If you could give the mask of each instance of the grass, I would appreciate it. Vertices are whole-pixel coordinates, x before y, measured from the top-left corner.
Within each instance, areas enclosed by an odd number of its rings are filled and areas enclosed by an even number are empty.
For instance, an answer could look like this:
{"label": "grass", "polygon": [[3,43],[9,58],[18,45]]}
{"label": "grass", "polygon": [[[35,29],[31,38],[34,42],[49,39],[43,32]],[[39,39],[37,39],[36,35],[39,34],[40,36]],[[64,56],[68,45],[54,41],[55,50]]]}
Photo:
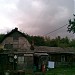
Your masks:
{"label": "grass", "polygon": [[[36,72],[31,75],[74,75],[75,75],[75,67],[72,67],[68,68],[58,68],[50,69],[43,74],[42,72]],[[28,75],[27,73],[26,75]],[[32,74],[28,74],[30,75]]]}
{"label": "grass", "polygon": [[[75,67],[68,67],[64,68],[58,68],[50,69],[43,74],[42,72],[29,72],[29,71],[26,73],[27,72],[19,74],[22,75],[75,75]],[[10,75],[19,75],[17,73],[15,74],[11,73]],[[0,72],[0,75],[4,75],[5,74],[1,74]]]}
{"label": "grass", "polygon": [[48,69],[50,70],[46,72],[45,75],[75,75],[75,68],[56,68],[54,69]]}

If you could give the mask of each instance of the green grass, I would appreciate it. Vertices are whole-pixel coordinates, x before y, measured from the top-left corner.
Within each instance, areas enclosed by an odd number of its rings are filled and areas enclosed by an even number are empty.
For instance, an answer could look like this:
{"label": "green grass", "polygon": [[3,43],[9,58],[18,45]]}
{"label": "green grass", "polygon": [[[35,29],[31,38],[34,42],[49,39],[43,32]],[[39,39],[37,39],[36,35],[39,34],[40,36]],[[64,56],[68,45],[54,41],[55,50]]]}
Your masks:
{"label": "green grass", "polygon": [[45,75],[75,75],[75,68],[56,68],[54,69],[49,69],[49,71],[47,71]]}
{"label": "green grass", "polygon": [[[75,75],[75,67],[68,67],[64,68],[58,68],[50,69],[43,74],[42,72],[33,72],[29,71],[24,73],[20,73],[20,75]],[[15,74],[11,73],[10,75],[19,75],[17,73]],[[0,73],[0,75],[2,75],[2,73]],[[4,74],[3,73],[3,75],[4,75]]]}

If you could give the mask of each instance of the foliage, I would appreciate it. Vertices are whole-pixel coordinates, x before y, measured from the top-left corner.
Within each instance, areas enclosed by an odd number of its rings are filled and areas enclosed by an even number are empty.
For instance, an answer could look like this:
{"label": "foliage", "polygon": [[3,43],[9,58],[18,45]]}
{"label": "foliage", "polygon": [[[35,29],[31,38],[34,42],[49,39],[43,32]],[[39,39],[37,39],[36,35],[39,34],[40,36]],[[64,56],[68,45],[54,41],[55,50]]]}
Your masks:
{"label": "foliage", "polygon": [[68,31],[68,32],[72,32],[75,33],[75,14],[72,22],[72,19],[69,20]]}
{"label": "foliage", "polygon": [[55,47],[68,47],[69,45],[69,41],[68,37],[62,38],[59,36],[54,39],[49,39],[49,37],[45,39],[48,39],[45,41],[46,45],[46,46]]}
{"label": "foliage", "polygon": [[30,36],[28,39],[30,43],[33,41],[34,41],[34,45],[39,46],[44,46],[45,44],[44,38],[40,36]]}
{"label": "foliage", "polygon": [[3,38],[5,34],[0,34],[0,43]]}
{"label": "foliage", "polygon": [[70,42],[69,46],[71,47],[75,47],[75,39],[72,39]]}

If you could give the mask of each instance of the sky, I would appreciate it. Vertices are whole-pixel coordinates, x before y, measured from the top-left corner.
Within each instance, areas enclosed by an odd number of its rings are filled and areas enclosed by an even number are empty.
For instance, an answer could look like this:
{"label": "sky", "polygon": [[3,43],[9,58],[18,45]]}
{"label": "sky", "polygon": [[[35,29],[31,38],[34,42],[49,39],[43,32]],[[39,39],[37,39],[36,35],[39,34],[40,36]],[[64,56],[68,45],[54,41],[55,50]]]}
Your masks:
{"label": "sky", "polygon": [[[0,33],[6,33],[15,28],[16,27],[18,27],[20,31],[24,32],[30,35],[39,35],[43,36],[48,33],[56,29],[57,29],[62,26],[68,24],[68,20],[71,18],[73,18],[74,10],[74,2],[75,0],[0,0]],[[61,29],[57,31],[47,35],[46,36],[54,37],[59,36],[63,37],[68,36],[70,39],[70,37],[74,37],[75,36],[71,33],[68,33],[67,30],[67,26],[66,26]]]}

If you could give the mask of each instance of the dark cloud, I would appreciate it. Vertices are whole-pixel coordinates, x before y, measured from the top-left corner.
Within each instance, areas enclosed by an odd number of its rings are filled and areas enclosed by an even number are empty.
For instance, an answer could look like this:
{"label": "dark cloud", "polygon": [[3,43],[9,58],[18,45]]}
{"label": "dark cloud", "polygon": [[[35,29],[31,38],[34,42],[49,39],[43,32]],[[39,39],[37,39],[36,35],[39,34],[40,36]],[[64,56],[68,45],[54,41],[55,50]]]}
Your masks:
{"label": "dark cloud", "polygon": [[[17,5],[17,11],[12,14],[16,13],[15,14],[14,16],[16,17],[13,17],[15,23],[16,23],[20,30],[22,30],[27,33],[33,35],[43,35],[51,31],[55,30],[55,29],[60,27],[68,23],[68,19],[72,17],[74,12],[73,9],[74,11],[74,1],[72,0],[19,0],[18,4]],[[61,34],[60,35],[64,34],[64,36],[68,34],[66,30],[68,29],[66,27],[62,29],[61,30],[56,32],[52,34],[53,36],[57,35]]]}
{"label": "dark cloud", "polygon": [[18,9],[25,14],[23,16],[20,20],[21,22],[21,24],[19,24],[19,28],[22,29],[23,29],[23,31],[25,31],[31,34],[36,35],[42,35],[51,31],[59,27],[60,26],[61,26],[67,23],[68,22],[67,20],[72,16],[73,12],[73,1],[71,0],[65,0],[67,1],[63,0],[55,0],[57,1],[53,0],[20,0],[19,4],[18,5]]}

